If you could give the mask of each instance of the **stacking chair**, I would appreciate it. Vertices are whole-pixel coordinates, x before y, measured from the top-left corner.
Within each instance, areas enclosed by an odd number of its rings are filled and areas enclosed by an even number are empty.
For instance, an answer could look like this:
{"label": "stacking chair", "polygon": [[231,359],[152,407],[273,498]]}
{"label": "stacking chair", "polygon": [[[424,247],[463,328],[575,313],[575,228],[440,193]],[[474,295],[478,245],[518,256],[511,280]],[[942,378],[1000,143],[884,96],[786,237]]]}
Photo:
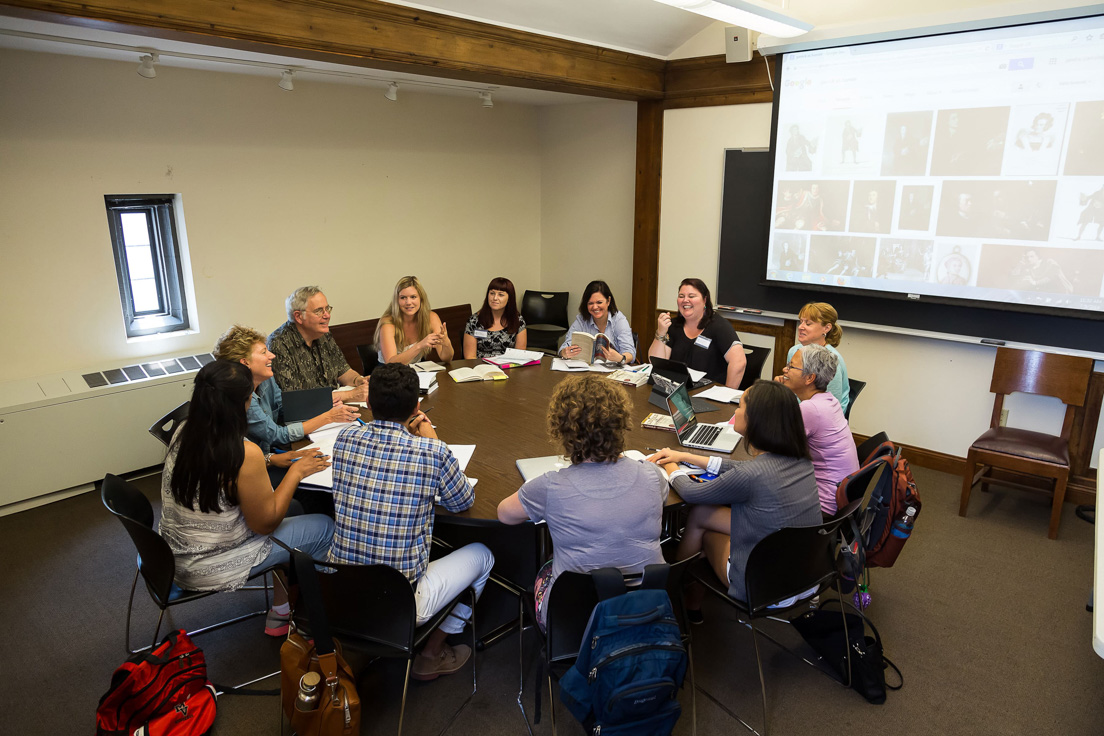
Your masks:
{"label": "stacking chair", "polygon": [[866,382],[860,381],[854,379],[848,378],[849,389],[848,393],[849,399],[849,403],[846,411],[844,412],[845,418],[849,420],[850,413],[858,396],[866,386]]}
{"label": "stacking chair", "polygon": [[374,345],[357,345],[356,348],[357,353],[362,363],[362,375],[366,376],[370,376],[372,372],[379,363],[378,358],[378,354]]}
{"label": "stacking chair", "polygon": [[874,451],[890,440],[886,432],[879,432],[866,440],[858,446],[857,453],[860,466],[867,464],[874,458]]}
{"label": "stacking chair", "polygon": [[[1048,535],[1051,540],[1057,537],[1070,466],[1070,438],[1076,408],[1084,405],[1093,365],[1093,359],[998,347],[990,391],[996,395],[990,428],[970,446],[967,456],[960,503],[960,516],[966,516],[972,487],[980,481],[984,492],[990,483],[1038,491],[1039,487],[993,476],[989,472],[997,468],[1016,477],[1040,476],[1051,480],[1053,500]],[[1056,436],[1029,430],[999,426],[1005,394],[1022,392],[1059,398],[1067,406],[1060,435]]]}
{"label": "stacking chair", "polygon": [[160,441],[167,447],[168,447],[175,432],[181,423],[187,418],[190,402],[186,401],[180,405],[149,428],[150,434]]}
{"label": "stacking chair", "polygon": [[[538,673],[535,694],[534,723],[540,723],[542,679],[547,679],[550,715],[553,735],[557,733],[555,715],[555,697],[553,682],[573,664],[578,655],[580,645],[592,612],[599,600],[592,576],[587,573],[566,572],[558,577],[548,595],[547,630],[543,635],[542,660]],[[696,735],[696,691],[689,631],[682,600],[682,588],[686,573],[697,556],[669,565],[649,565],[648,569],[659,568],[653,575],[664,572],[662,568],[667,568],[663,584],[671,600],[687,651],[692,701],[692,732]],[[641,579],[642,575],[628,575],[625,580]]]}
{"label": "stacking chair", "polygon": [[[706,559],[701,558],[689,569],[690,575],[735,609],[751,630],[761,688],[764,736],[769,732],[769,718],[764,677],[758,637],[762,635],[782,647],[779,642],[756,626],[756,621],[764,618],[789,623],[789,619],[778,616],[790,611],[806,612],[812,596],[804,598],[785,608],[769,608],[779,602],[815,587],[819,596],[833,587],[842,601],[836,558],[840,528],[849,523],[860,508],[861,499],[849,503],[835,518],[819,525],[783,528],[770,534],[756,544],[749,555],[745,575],[745,584],[748,598],[746,602],[731,598],[728,594],[728,581],[719,581]],[[760,733],[725,705],[704,690],[704,694],[753,733]],[[791,652],[816,669],[838,682],[835,674],[828,669]],[[846,619],[841,605],[841,623],[846,633]],[[848,672],[850,672],[850,646],[848,642]]]}
{"label": "stacking chair", "polygon": [[747,362],[744,375],[739,386],[739,390],[745,390],[761,377],[762,370],[766,361],[770,354],[771,349],[752,345],[744,345],[743,347]]}
{"label": "stacking chair", "polygon": [[547,292],[526,290],[523,295],[521,311],[526,323],[528,349],[537,349],[554,355],[557,351],[559,340],[566,332],[571,323],[568,317],[569,292]]}
{"label": "stacking chair", "polygon": [[[360,565],[341,564],[315,560],[315,567],[332,572],[317,572],[322,601],[332,635],[339,639],[345,651],[357,651],[371,658],[397,658],[406,660],[406,665],[398,728],[401,736],[412,663],[417,650],[450,613],[456,603],[465,597],[471,608],[473,617],[468,622],[472,632],[472,665],[473,691],[443,727],[442,734],[471,701],[477,690],[475,659],[475,593],[469,588],[425,623],[418,627],[414,588],[402,573],[386,564]],[[295,625],[309,635],[310,625],[305,606],[298,606],[294,612]]]}
{"label": "stacking chair", "polygon": [[480,650],[517,631],[519,652],[519,685],[517,704],[528,729],[528,721],[523,700],[525,670],[524,663],[524,632],[533,626],[532,615],[533,610],[532,587],[541,563],[541,545],[543,529],[530,521],[515,525],[507,525],[499,522],[459,516],[441,516],[435,521],[433,543],[452,550],[473,542],[480,542],[486,545],[494,555],[495,561],[490,580],[518,601],[518,617],[488,633],[476,642]]}
{"label": "stacking chair", "polygon": [[[137,567],[128,602],[126,621],[126,648],[129,655],[150,649],[157,643],[161,625],[167,609],[216,594],[217,591],[190,591],[182,589],[174,583],[175,559],[167,543],[153,528],[154,514],[149,500],[133,485],[109,473],[104,479],[101,488],[101,495],[104,505],[123,525],[135,546],[138,554]],[[131,617],[136,587],[140,575],[143,579],[151,598],[160,611],[151,645],[137,649],[131,649]],[[265,587],[265,608],[241,616],[189,632],[189,636],[194,636],[265,614],[269,608],[268,591]],[[253,577],[260,577],[269,573],[268,568]]]}

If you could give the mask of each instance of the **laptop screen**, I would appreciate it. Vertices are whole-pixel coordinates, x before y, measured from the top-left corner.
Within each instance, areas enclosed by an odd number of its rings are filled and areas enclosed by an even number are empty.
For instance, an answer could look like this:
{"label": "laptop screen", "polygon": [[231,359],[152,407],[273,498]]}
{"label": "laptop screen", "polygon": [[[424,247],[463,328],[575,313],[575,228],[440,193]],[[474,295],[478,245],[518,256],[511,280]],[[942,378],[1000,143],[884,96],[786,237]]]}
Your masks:
{"label": "laptop screen", "polygon": [[686,385],[682,383],[667,399],[668,405],[677,434],[682,438],[692,430],[697,423],[695,415]]}

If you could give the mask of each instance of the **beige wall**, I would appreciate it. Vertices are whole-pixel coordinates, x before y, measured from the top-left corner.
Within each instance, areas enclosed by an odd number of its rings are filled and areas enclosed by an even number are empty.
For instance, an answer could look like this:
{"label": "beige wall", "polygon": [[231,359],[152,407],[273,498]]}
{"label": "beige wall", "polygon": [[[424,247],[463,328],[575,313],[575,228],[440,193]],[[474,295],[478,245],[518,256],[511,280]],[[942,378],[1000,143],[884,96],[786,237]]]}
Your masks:
{"label": "beige wall", "polygon": [[545,107],[540,112],[542,166],[541,229],[541,286],[546,289],[571,292],[572,313],[587,283],[595,279],[606,280],[620,309],[630,317],[632,294],[632,257],[634,225],[635,185],[636,105],[628,102],[603,101],[598,102]]}
{"label": "beige wall", "polygon": [[[868,435],[884,430],[897,441],[963,457],[972,441],[988,427],[994,401],[988,390],[995,356],[995,348],[845,325],[844,339],[840,347],[851,377],[869,382],[850,417],[854,432]],[[666,111],[664,122],[664,138],[658,306],[671,309],[680,279],[695,274],[714,288],[718,278],[719,238],[724,149],[762,147],[769,145],[770,105],[763,104]],[[1014,394],[1009,403],[1009,425],[1041,431],[1059,432],[1063,409],[1057,400]],[[1097,453],[1104,440],[1104,419],[1097,435]],[[1104,370],[1104,363],[1097,362],[1097,370]],[[747,342],[761,344],[754,336]]]}
{"label": "beige wall", "polygon": [[[139,358],[209,349],[220,332],[235,320],[268,331],[284,321],[283,300],[295,286],[316,282],[324,287],[340,322],[379,316],[398,277],[414,272],[424,281],[433,304],[477,303],[489,278],[505,273],[522,289],[541,282],[541,148],[536,107],[502,104],[484,111],[474,99],[405,92],[398,103],[387,102],[376,88],[301,80],[290,94],[279,89],[271,77],[164,68],[153,81],[138,77],[135,64],[0,50],[0,245],[3,255],[0,289],[8,306],[27,321],[4,344],[0,382],[72,369],[112,367]],[[123,329],[103,199],[104,194],[180,193],[183,200],[201,331],[198,335],[127,344]]]}

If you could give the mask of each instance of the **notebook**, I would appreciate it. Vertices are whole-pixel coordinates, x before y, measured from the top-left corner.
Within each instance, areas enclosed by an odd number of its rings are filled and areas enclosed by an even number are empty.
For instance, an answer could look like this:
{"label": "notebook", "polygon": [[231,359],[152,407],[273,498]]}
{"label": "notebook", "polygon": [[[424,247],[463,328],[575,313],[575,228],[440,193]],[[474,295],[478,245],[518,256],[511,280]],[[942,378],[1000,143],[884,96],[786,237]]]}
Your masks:
{"label": "notebook", "polygon": [[685,447],[728,453],[734,450],[741,436],[726,424],[719,426],[697,422],[695,411],[691,403],[686,386],[682,384],[666,399],[680,444]]}

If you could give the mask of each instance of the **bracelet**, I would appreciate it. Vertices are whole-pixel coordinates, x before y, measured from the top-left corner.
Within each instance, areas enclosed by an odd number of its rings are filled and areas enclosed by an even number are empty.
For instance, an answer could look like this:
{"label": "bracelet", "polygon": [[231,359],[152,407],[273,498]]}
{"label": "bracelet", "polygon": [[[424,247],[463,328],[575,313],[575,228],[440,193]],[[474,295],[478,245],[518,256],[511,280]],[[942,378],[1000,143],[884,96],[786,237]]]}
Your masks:
{"label": "bracelet", "polygon": [[661,335],[656,332],[655,337],[656,339],[665,344],[669,344],[670,339],[669,335]]}
{"label": "bracelet", "polygon": [[271,458],[273,454],[273,453],[269,452],[264,454],[265,466],[270,468],[271,464]]}

